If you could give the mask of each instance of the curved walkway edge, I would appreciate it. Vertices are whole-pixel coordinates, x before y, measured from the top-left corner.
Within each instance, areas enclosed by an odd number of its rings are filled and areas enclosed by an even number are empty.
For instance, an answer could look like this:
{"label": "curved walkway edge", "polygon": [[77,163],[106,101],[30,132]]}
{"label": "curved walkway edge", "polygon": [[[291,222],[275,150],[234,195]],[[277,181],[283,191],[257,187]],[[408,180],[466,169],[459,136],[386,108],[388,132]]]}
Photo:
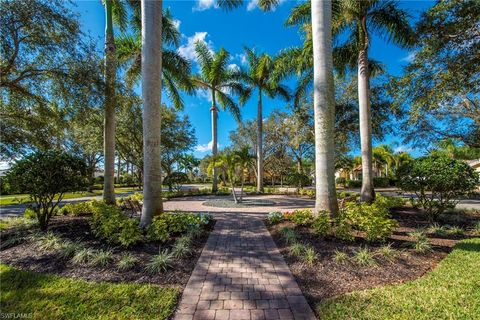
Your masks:
{"label": "curved walkway edge", "polygon": [[174,320],[195,319],[246,319],[316,319],[316,318],[264,224],[260,216],[239,213],[235,214],[228,213],[218,216],[215,228],[210,235],[184,291],[175,315]]}

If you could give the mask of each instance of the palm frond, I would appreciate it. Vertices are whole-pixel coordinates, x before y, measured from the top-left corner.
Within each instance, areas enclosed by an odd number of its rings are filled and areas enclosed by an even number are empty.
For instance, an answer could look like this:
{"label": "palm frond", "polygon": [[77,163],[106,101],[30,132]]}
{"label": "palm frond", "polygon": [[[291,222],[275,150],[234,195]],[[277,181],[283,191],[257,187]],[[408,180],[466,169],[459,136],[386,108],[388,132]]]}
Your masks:
{"label": "palm frond", "polygon": [[295,91],[294,94],[293,99],[294,107],[297,108],[299,107],[302,100],[306,98],[308,93],[312,87],[313,85],[313,68],[310,72],[306,73],[300,78]]}
{"label": "palm frond", "polygon": [[173,103],[174,107],[178,110],[182,110],[184,106],[183,100],[182,99],[175,82],[168,71],[163,71],[163,77],[166,94]]}
{"label": "palm frond", "polygon": [[276,8],[280,2],[279,0],[259,0],[258,3],[259,8],[264,11],[270,11]]}
{"label": "palm frond", "polygon": [[214,59],[212,63],[211,67],[209,71],[208,78],[215,85],[220,84],[224,80],[228,79],[228,72],[227,68],[229,60],[230,55],[224,48],[220,48],[220,50],[214,55]]}
{"label": "palm frond", "polygon": [[177,46],[179,45],[181,37],[181,34],[175,25],[173,17],[170,11],[171,10],[166,10],[163,12],[162,19],[162,39],[165,44]]}
{"label": "palm frond", "polygon": [[201,42],[197,42],[195,45],[195,50],[203,77],[208,79],[208,76],[212,67],[213,61],[213,57],[211,52],[205,43]]}
{"label": "palm frond", "polygon": [[293,8],[290,13],[285,22],[285,26],[297,26],[302,25],[311,21],[311,8],[310,1],[301,4]]}
{"label": "palm frond", "polygon": [[241,120],[240,108],[239,107],[227,94],[223,92],[218,90],[217,92],[216,90],[216,96],[220,105],[221,105],[224,110],[228,110],[233,115],[237,122],[240,122]]}
{"label": "palm frond", "polygon": [[243,0],[216,0],[216,5],[221,8],[227,11],[234,9],[243,5]]}
{"label": "palm frond", "polygon": [[123,33],[127,28],[128,24],[128,13],[123,1],[117,0],[112,0],[112,17],[113,21],[119,28]]}

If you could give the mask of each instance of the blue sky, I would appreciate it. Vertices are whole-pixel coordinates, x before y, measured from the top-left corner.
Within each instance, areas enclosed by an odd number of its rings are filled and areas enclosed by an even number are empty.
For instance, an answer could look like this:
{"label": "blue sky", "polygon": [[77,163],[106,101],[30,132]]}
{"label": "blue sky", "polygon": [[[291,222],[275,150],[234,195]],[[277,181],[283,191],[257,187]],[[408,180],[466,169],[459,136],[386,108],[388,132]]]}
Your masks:
{"label": "blue sky", "polygon": [[[282,1],[280,6],[273,12],[266,13],[259,10],[256,4],[256,0],[245,1],[245,5],[241,8],[228,12],[215,8],[214,0],[176,1],[164,1],[164,8],[170,8],[173,16],[177,21],[179,29],[182,34],[182,44],[179,49],[182,54],[191,59],[195,59],[193,52],[193,46],[196,40],[204,41],[214,50],[224,47],[232,56],[231,64],[241,66],[244,61],[243,46],[253,47],[260,52],[266,52],[274,56],[280,49],[301,44],[302,40],[296,28],[286,28],[283,24],[292,7],[298,4],[298,1]],[[202,157],[209,153],[209,144],[211,140],[210,107],[208,96],[201,93],[193,97],[185,96],[185,108],[183,112],[188,115],[196,131],[198,145],[194,153],[198,157]],[[104,32],[105,21],[103,8],[100,0],[83,1],[77,1],[74,10],[79,13],[83,31],[89,34],[97,41],[99,50],[103,50]],[[370,56],[380,61],[386,66],[389,73],[396,75],[401,74],[403,65],[407,62],[412,53],[394,46],[374,37],[371,45]],[[218,127],[219,146],[223,148],[229,144],[229,131],[236,129],[236,122],[228,112],[221,111],[219,115]],[[433,4],[431,1],[399,1],[400,7],[407,9],[412,16],[412,24],[420,13]],[[264,116],[268,116],[272,110],[285,108],[286,103],[278,99],[274,100],[264,97]],[[242,109],[242,119],[247,120],[256,118],[256,97],[254,96]],[[418,155],[422,150],[413,150],[408,146],[402,145],[400,140],[392,136],[387,136],[385,143],[399,142],[398,150],[406,150]],[[293,88],[294,82],[289,80],[286,84]],[[197,67],[194,61],[194,72]]]}

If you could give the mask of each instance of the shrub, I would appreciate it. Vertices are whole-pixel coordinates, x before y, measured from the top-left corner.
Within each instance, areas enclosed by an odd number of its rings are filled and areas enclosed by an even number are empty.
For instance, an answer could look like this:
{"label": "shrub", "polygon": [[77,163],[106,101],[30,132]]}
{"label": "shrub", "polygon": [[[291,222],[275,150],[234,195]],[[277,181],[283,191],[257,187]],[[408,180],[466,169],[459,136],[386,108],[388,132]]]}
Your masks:
{"label": "shrub", "polygon": [[75,216],[82,216],[91,214],[93,210],[92,206],[92,202],[79,202],[77,203],[70,203],[65,205],[59,209],[59,214]]}
{"label": "shrub", "polygon": [[284,237],[287,244],[291,244],[297,242],[297,237],[298,239],[296,232],[292,229],[287,227],[283,227],[281,231]]}
{"label": "shrub", "polygon": [[392,246],[393,245],[390,244],[383,246],[378,249],[377,252],[381,257],[388,261],[395,261],[393,260],[397,257],[398,253]]}
{"label": "shrub", "polygon": [[169,267],[173,264],[173,259],[172,255],[167,251],[169,250],[166,250],[159,252],[159,254],[154,256],[147,264],[145,268],[148,273],[155,274],[161,273],[167,271]]}
{"label": "shrub", "polygon": [[475,235],[480,236],[480,222],[477,222],[474,226],[473,230],[472,230]]}
{"label": "shrub", "polygon": [[39,235],[36,239],[38,248],[42,250],[49,251],[59,249],[61,244],[61,238],[52,232],[48,232],[42,235]]}
{"label": "shrub", "polygon": [[305,245],[297,242],[295,242],[291,245],[290,245],[288,249],[290,254],[297,257],[301,257],[306,248]]}
{"label": "shrub", "polygon": [[409,192],[414,192],[417,198],[417,202],[424,210],[430,220],[434,220],[447,209],[454,208],[457,202],[457,198],[473,191],[479,183],[479,175],[468,165],[461,161],[444,157],[430,156],[416,159],[400,167],[397,174],[398,178],[397,186],[403,190]]}
{"label": "shrub", "polygon": [[26,237],[23,235],[19,234],[15,234],[7,238],[6,240],[2,240],[0,245],[0,249],[4,249],[12,247],[17,245],[21,243],[26,240]]}
{"label": "shrub", "polygon": [[24,212],[24,215],[23,216],[27,219],[36,219],[36,213],[32,208],[28,207],[27,207]]}
{"label": "shrub", "polygon": [[287,185],[288,184],[293,186],[297,186],[298,188],[302,188],[302,187],[311,185],[311,178],[308,176],[304,174],[296,172],[289,174],[286,178]]}
{"label": "shrub", "polygon": [[129,218],[123,214],[120,208],[100,202],[92,202],[93,214],[90,220],[91,229],[94,234],[112,244],[119,244],[125,247],[131,246],[141,240],[142,236],[141,232],[138,226],[139,222],[137,220]]}
{"label": "shrub", "polygon": [[360,188],[362,185],[362,181],[360,180],[347,180],[346,183],[347,187],[350,188]]}
{"label": "shrub", "polygon": [[354,256],[354,260],[358,265],[363,266],[371,266],[376,264],[373,253],[366,247],[365,248],[361,248],[356,252]]}
{"label": "shrub", "polygon": [[387,177],[374,177],[373,179],[373,183],[374,187],[379,188],[385,188],[390,186],[390,179]]}
{"label": "shrub", "polygon": [[307,226],[311,224],[313,220],[313,215],[311,210],[309,209],[299,209],[292,212],[288,212],[284,213],[284,218],[287,220],[291,221],[297,225]]}
{"label": "shrub", "polygon": [[201,237],[204,233],[204,229],[202,227],[194,225],[195,226],[191,226],[188,230],[187,235],[192,238],[197,238]]}
{"label": "shrub", "polygon": [[91,264],[95,266],[105,267],[109,265],[112,262],[113,258],[113,254],[111,250],[99,250],[95,252],[94,252],[91,258]]}
{"label": "shrub", "polygon": [[378,195],[376,200],[372,204],[364,203],[356,204],[358,203],[346,203],[345,216],[355,228],[366,233],[366,241],[382,241],[391,235],[398,224],[395,219],[390,219],[389,209],[392,205],[389,199],[383,197]]}
{"label": "shrub", "polygon": [[428,233],[433,234],[437,236],[445,236],[449,233],[448,232],[447,228],[436,223],[432,225],[427,229],[427,231]]}
{"label": "shrub", "polygon": [[174,213],[172,214],[165,214],[160,217],[164,219],[167,225],[168,231],[171,234],[178,234],[185,233],[191,226],[203,224],[201,222],[201,218],[195,214],[189,213]]}
{"label": "shrub", "polygon": [[320,212],[317,217],[313,219],[312,225],[311,225],[315,233],[316,234],[320,236],[326,236],[330,234],[332,229],[331,222],[328,212],[324,211]]}
{"label": "shrub", "polygon": [[95,254],[93,250],[88,248],[83,248],[76,252],[72,259],[71,258],[72,263],[76,264],[85,265],[91,262],[91,260]]}
{"label": "shrub", "polygon": [[299,189],[298,193],[303,196],[307,196],[311,198],[315,197],[315,190],[313,189],[306,189],[300,188],[302,189]]}
{"label": "shrub", "polygon": [[465,234],[465,230],[462,228],[457,226],[453,226],[449,228],[448,229],[448,234],[453,235],[463,235]]}
{"label": "shrub", "polygon": [[158,241],[163,242],[167,241],[170,237],[170,236],[167,223],[163,217],[163,215],[161,216],[157,216],[153,219],[151,224],[147,227],[146,234],[148,240],[153,241]]}
{"label": "shrub", "polygon": [[58,254],[59,258],[67,260],[70,259],[79,251],[83,249],[82,245],[78,243],[69,241],[64,241],[60,246],[60,248]]}
{"label": "shrub", "polygon": [[276,224],[282,221],[283,219],[283,215],[281,212],[277,211],[272,211],[274,212],[270,212],[267,217],[267,222],[270,224]]}
{"label": "shrub", "polygon": [[133,254],[127,253],[122,256],[117,265],[118,269],[122,271],[130,270],[131,269],[137,264],[138,260]]}
{"label": "shrub", "polygon": [[166,176],[163,181],[163,184],[168,186],[169,190],[172,191],[172,190],[179,191],[181,188],[182,184],[187,183],[188,183],[189,180],[187,174],[182,172],[172,172],[172,173]]}
{"label": "shrub", "polygon": [[41,229],[46,230],[58,204],[62,199],[65,192],[82,190],[87,184],[86,165],[82,159],[57,150],[33,153],[20,160],[16,161],[9,171],[7,176],[9,181],[15,184],[17,188],[29,193],[30,199],[34,204],[33,208],[35,212]]}
{"label": "shrub", "polygon": [[309,247],[306,247],[303,253],[303,255],[302,260],[308,264],[308,265],[312,266],[317,259],[318,259],[318,255],[313,247],[307,246]]}
{"label": "shrub", "polygon": [[171,253],[173,257],[180,259],[187,257],[191,252],[190,245],[191,239],[187,236],[183,236],[177,240],[172,248],[172,253]]}
{"label": "shrub", "polygon": [[424,253],[428,251],[431,251],[431,245],[423,230],[416,230],[418,231],[410,232],[409,235],[415,240],[412,244],[412,248],[416,251],[422,253]]}
{"label": "shrub", "polygon": [[337,250],[334,251],[333,260],[336,262],[340,264],[345,264],[348,260],[348,256],[345,252]]}
{"label": "shrub", "polygon": [[333,233],[335,237],[341,240],[348,241],[352,241],[354,240],[354,236],[352,234],[352,229],[351,225],[350,225],[342,212],[340,212],[339,216],[336,218],[334,224]]}
{"label": "shrub", "polygon": [[336,184],[341,186],[345,186],[347,182],[347,179],[344,177],[340,177],[336,178]]}

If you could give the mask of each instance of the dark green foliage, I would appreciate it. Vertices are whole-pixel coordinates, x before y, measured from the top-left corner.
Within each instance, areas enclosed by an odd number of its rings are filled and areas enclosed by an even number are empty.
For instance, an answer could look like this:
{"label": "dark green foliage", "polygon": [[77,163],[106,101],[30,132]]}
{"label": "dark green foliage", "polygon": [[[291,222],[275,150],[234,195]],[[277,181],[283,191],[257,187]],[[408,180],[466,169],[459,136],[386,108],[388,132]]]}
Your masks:
{"label": "dark green foliage", "polygon": [[88,215],[92,213],[93,211],[92,202],[79,202],[77,203],[69,203],[61,207],[58,212],[59,214],[75,216],[79,216]]}
{"label": "dark green foliage", "polygon": [[447,209],[455,208],[457,198],[473,191],[479,183],[479,175],[469,166],[465,163],[457,160],[444,157],[430,156],[416,159],[413,161],[404,165],[399,169],[397,186],[405,191],[415,193],[416,197],[414,201],[420,205],[431,220],[435,219]]}
{"label": "dark green foliage", "polygon": [[165,219],[161,216],[156,216],[148,227],[146,231],[147,240],[164,242],[166,241],[170,238],[170,234],[168,230],[168,226]]}
{"label": "dark green foliage", "polygon": [[288,175],[286,181],[289,185],[295,186],[299,188],[311,185],[312,179],[308,176],[302,173],[295,172]]}
{"label": "dark green foliage", "polygon": [[99,202],[92,202],[93,214],[90,220],[92,231],[96,236],[101,238],[112,244],[118,244],[127,247],[136,243],[142,239],[142,235],[138,226],[139,221],[128,217],[118,207]]}
{"label": "dark green foliage", "polygon": [[345,186],[347,181],[348,180],[344,177],[340,177],[336,178],[336,184],[341,186]]}
{"label": "dark green foliage", "polygon": [[314,218],[312,225],[312,227],[314,230],[315,234],[316,234],[320,236],[326,236],[330,234],[332,230],[332,224],[328,212],[319,212],[318,216]]}
{"label": "dark green foliage", "polygon": [[33,153],[18,161],[16,161],[8,173],[8,179],[20,189],[25,191],[30,194],[30,199],[34,203],[34,207],[41,229],[46,230],[51,217],[55,214],[55,209],[65,193],[71,191],[78,191],[85,187],[87,181],[86,176],[86,166],[82,159],[68,154],[64,152],[53,150],[53,151]]}
{"label": "dark green foliage", "polygon": [[292,212],[288,212],[284,213],[284,218],[287,220],[291,221],[297,225],[307,226],[311,224],[313,220],[313,214],[311,210],[309,209],[299,209]]}
{"label": "dark green foliage", "polygon": [[347,180],[346,183],[347,187],[350,188],[360,188],[362,184],[362,181],[360,180]]}
{"label": "dark green foliage", "polygon": [[390,179],[387,177],[374,177],[373,180],[374,187],[378,188],[382,188],[389,187],[390,185]]}
{"label": "dark green foliage", "polygon": [[163,181],[163,184],[167,185],[170,191],[174,190],[178,192],[181,188],[182,184],[189,182],[189,179],[186,173],[182,172],[173,172],[166,176]]}

